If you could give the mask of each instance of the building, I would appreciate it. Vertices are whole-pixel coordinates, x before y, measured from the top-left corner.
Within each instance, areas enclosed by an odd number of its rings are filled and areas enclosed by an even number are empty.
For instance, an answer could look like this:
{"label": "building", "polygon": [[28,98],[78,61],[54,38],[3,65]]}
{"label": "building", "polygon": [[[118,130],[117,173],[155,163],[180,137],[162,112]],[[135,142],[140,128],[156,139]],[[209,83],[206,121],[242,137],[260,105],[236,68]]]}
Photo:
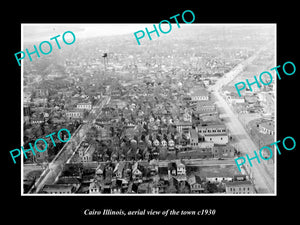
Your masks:
{"label": "building", "polygon": [[241,97],[236,93],[231,93],[227,95],[227,101],[232,104],[246,103],[245,102],[244,96],[241,96]]}
{"label": "building", "polygon": [[267,122],[266,122],[259,124],[259,132],[265,134],[271,135],[275,135],[275,126],[273,121],[269,121]]}
{"label": "building", "polygon": [[216,111],[216,107],[215,104],[211,101],[199,101],[198,103],[197,101],[196,107],[196,111],[200,113],[207,112],[211,112]]}
{"label": "building", "polygon": [[226,194],[253,194],[255,193],[254,186],[251,182],[252,181],[246,180],[242,180],[244,181],[238,181],[226,182],[225,184],[226,190]]}
{"label": "building", "polygon": [[91,144],[90,146],[87,142],[82,142],[78,150],[78,152],[81,162],[91,162],[93,159],[93,154],[95,150],[95,146],[94,148]]}
{"label": "building", "polygon": [[39,117],[35,118],[31,118],[30,120],[31,124],[40,124],[44,123],[44,118],[42,117]]}
{"label": "building", "polygon": [[199,136],[197,131],[193,129],[190,131],[190,143],[191,147],[193,147],[198,146],[199,140]]}
{"label": "building", "polygon": [[177,175],[186,175],[186,168],[184,164],[178,160],[176,161],[177,171]]}
{"label": "building", "polygon": [[211,124],[213,125],[209,125],[203,126],[205,125],[199,125],[197,128],[197,130],[200,135],[211,134],[223,134],[227,133],[227,130],[225,125],[223,124]]}
{"label": "building", "polygon": [[222,124],[214,124],[210,125],[204,126],[201,125],[197,127],[198,132],[203,141],[203,138],[205,142],[213,142],[214,144],[223,145],[227,144],[229,140],[227,132],[226,126]]}
{"label": "building", "polygon": [[228,139],[228,135],[226,134],[207,134],[204,136],[204,140],[207,142],[213,142],[214,144],[221,145],[225,145],[227,144],[229,140]]}
{"label": "building", "polygon": [[83,117],[83,111],[79,110],[74,110],[66,112],[66,117],[69,118],[78,119],[82,119]]}
{"label": "building", "polygon": [[195,88],[191,89],[191,90],[189,94],[191,98],[191,101],[208,101],[209,99],[209,93],[206,89],[202,88]]}
{"label": "building", "polygon": [[53,185],[45,185],[42,190],[42,193],[55,194],[69,194],[74,193],[75,187],[71,185],[55,184],[51,184]]}
{"label": "building", "polygon": [[102,188],[99,182],[95,181],[93,182],[91,182],[89,186],[89,194],[100,194],[102,190]]}
{"label": "building", "polygon": [[92,108],[92,103],[90,102],[85,102],[83,103],[78,103],[77,106],[78,109],[82,109],[91,110]]}
{"label": "building", "polygon": [[177,121],[179,122],[175,122],[176,130],[180,133],[184,133],[188,134],[190,130],[192,127],[192,123],[190,122],[185,122]]}
{"label": "building", "polygon": [[201,184],[201,178],[199,176],[191,175],[192,176],[188,177],[187,181],[190,186],[191,193],[200,193],[204,191],[204,189]]}

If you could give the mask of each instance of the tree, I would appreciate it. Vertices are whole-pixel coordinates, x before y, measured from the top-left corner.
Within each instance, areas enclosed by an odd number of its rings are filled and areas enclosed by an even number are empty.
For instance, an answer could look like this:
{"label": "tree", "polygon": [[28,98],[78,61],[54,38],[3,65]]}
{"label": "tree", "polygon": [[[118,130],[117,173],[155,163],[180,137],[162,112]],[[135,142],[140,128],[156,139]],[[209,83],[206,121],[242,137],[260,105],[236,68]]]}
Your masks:
{"label": "tree", "polygon": [[185,182],[184,184],[180,185],[179,188],[178,192],[181,193],[190,193],[190,189],[188,185],[187,186]]}
{"label": "tree", "polygon": [[207,193],[216,193],[218,192],[218,188],[216,184],[215,183],[207,182],[204,184],[204,192]]}

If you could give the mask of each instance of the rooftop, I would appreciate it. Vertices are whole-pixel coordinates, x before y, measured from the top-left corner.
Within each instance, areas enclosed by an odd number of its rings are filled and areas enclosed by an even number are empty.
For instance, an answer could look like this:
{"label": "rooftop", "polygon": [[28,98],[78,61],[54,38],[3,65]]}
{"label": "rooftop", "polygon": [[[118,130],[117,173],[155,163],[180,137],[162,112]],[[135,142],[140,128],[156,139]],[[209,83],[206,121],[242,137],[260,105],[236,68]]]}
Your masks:
{"label": "rooftop", "polygon": [[240,181],[226,182],[226,186],[239,186],[252,185],[250,186],[254,185],[250,182],[252,181],[247,180],[245,181]]}

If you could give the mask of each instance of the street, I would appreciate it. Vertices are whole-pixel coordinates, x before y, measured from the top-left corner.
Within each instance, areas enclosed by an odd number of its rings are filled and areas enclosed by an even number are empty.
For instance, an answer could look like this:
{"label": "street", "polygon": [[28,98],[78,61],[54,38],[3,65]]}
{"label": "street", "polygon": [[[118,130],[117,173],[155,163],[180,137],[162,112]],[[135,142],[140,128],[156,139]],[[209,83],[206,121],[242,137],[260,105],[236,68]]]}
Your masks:
{"label": "street", "polygon": [[[230,131],[233,136],[239,137],[237,141],[237,146],[239,151],[245,154],[248,154],[251,159],[254,155],[254,151],[258,151],[259,149],[251,139],[243,126],[226,101],[225,101],[220,92],[222,86],[227,84],[229,82],[242,71],[244,67],[252,62],[259,54],[259,51],[258,53],[244,61],[244,62],[236,67],[231,71],[218,80],[215,85],[214,85],[209,88],[211,91],[214,90],[212,93],[216,99],[216,104],[218,108],[222,108],[222,113],[221,111],[220,117],[224,117],[228,118],[224,122]],[[248,172],[251,171],[256,189],[259,193],[274,193],[274,177],[270,177],[264,165],[265,161],[260,159],[261,163],[259,165],[256,159],[252,160],[253,167],[247,167]],[[246,162],[247,164],[250,162]]]}
{"label": "street", "polygon": [[[35,183],[35,184],[29,191],[29,193],[37,193],[47,184],[53,184],[55,180],[61,172],[63,168],[64,165],[74,153],[73,149],[76,145],[75,149],[78,149],[78,147],[85,136],[86,133],[89,128],[89,124],[84,124],[79,126],[72,136],[70,141],[66,143],[60,151],[55,157],[49,165],[43,172],[39,178]],[[111,97],[107,96],[104,98],[96,104],[98,106],[99,104],[99,108],[95,111],[99,114],[97,115],[92,115],[88,117],[88,122],[92,122],[91,120],[96,116],[97,119],[101,113],[102,107],[109,103]],[[35,190],[33,189],[36,188]]]}

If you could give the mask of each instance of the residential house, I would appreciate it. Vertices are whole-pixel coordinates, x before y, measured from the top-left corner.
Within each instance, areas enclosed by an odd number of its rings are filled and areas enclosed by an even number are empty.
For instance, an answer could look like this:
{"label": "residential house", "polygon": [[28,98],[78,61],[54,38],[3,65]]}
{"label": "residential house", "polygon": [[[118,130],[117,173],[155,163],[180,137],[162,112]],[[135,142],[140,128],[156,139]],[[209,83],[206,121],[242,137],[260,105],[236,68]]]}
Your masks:
{"label": "residential house", "polygon": [[95,147],[91,145],[90,145],[86,142],[82,142],[82,143],[79,148],[78,151],[78,152],[81,162],[89,162],[93,161],[93,154],[95,150]]}
{"label": "residential house", "polygon": [[121,161],[117,163],[113,172],[115,173],[117,179],[118,178],[123,178],[123,172],[126,162],[122,161]]}
{"label": "residential house", "polygon": [[102,179],[104,178],[105,166],[106,166],[105,163],[100,163],[96,169],[95,171],[95,175]]}
{"label": "residential house", "polygon": [[138,167],[138,162],[136,162],[132,167],[132,177],[134,180],[141,181],[142,177],[142,172]]}
{"label": "residential house", "polygon": [[89,194],[101,194],[102,192],[102,186],[100,182],[96,181],[92,182],[91,182],[89,186]]}
{"label": "residential house", "polygon": [[186,175],[186,167],[185,166],[181,161],[177,160],[176,159],[177,174],[178,175]]}
{"label": "residential house", "polygon": [[202,184],[201,178],[199,176],[195,175],[190,175],[192,176],[188,177],[187,181],[190,186],[191,193],[201,193],[204,191],[204,187],[203,189],[201,182]]}
{"label": "residential house", "polygon": [[169,138],[171,139],[168,139],[168,150],[172,150],[170,151],[174,150],[175,143],[173,139]]}
{"label": "residential house", "polygon": [[120,180],[113,180],[111,184],[111,193],[114,194],[120,194],[122,191],[122,181]]}

